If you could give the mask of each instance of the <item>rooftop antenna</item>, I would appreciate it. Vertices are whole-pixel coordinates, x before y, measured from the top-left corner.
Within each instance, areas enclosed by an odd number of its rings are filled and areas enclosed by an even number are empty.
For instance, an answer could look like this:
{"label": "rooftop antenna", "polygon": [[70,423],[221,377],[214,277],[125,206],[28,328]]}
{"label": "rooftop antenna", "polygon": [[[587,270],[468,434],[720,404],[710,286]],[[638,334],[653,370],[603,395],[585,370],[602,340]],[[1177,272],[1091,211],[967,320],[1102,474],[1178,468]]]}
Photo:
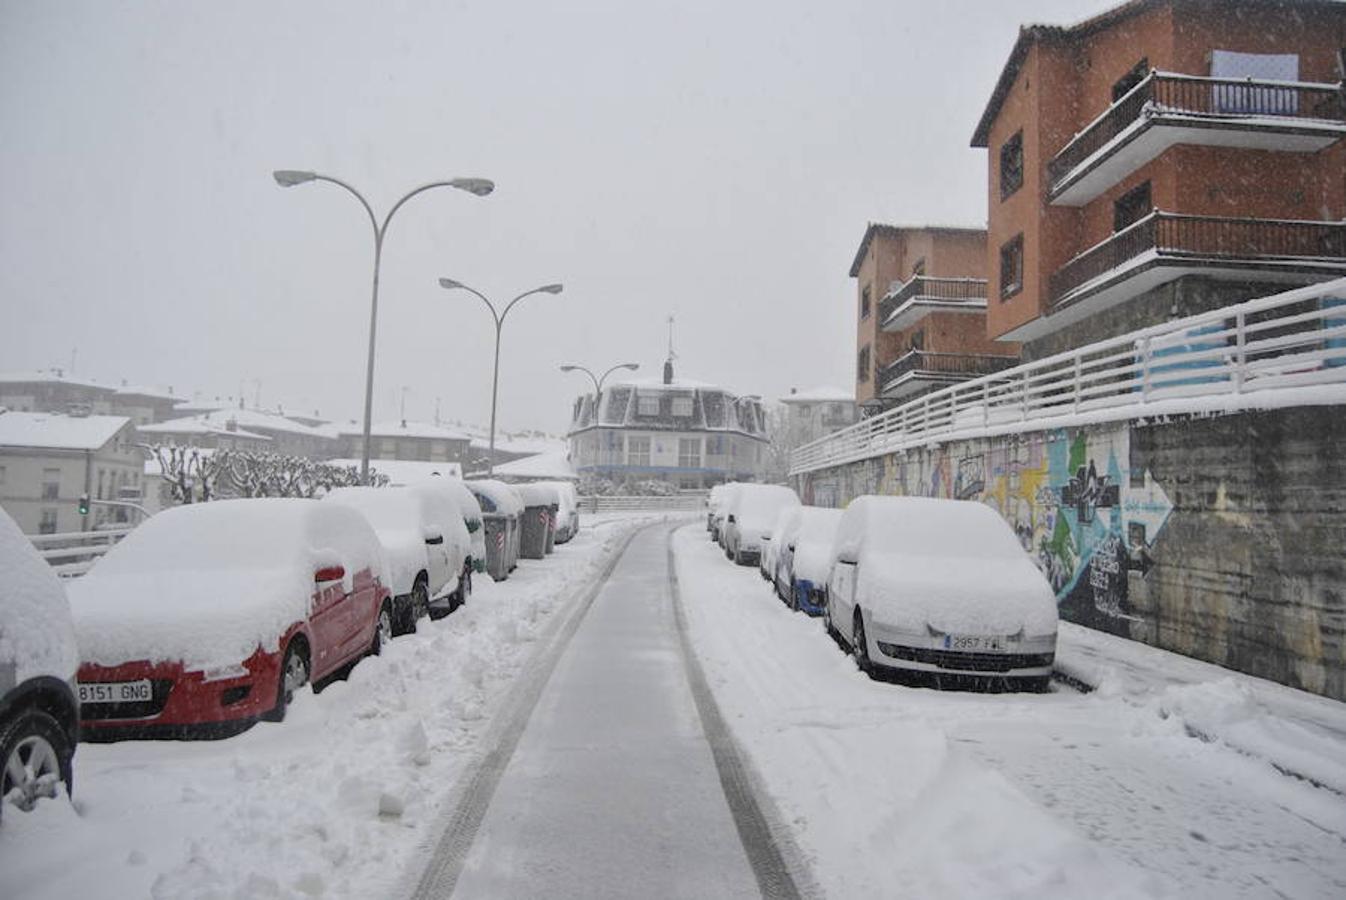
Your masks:
{"label": "rooftop antenna", "polygon": [[441,424],[440,407],[441,397],[436,396],[435,401],[435,416],[434,423],[438,428]]}
{"label": "rooftop antenna", "polygon": [[668,330],[668,356],[664,365],[663,382],[666,386],[672,384],[674,376],[673,361],[676,357],[674,349],[673,336],[674,316],[670,314],[667,318]]}
{"label": "rooftop antenna", "polygon": [[410,390],[408,386],[401,386],[400,411],[401,427],[406,428],[405,402],[407,391]]}

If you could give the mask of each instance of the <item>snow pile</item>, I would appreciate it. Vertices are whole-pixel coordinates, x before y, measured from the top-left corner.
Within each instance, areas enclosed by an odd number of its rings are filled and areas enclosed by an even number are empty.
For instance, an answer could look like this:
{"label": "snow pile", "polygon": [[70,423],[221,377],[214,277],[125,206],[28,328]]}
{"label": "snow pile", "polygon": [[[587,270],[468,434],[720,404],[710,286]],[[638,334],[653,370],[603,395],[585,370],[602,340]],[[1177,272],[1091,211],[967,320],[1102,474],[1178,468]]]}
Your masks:
{"label": "snow pile", "polygon": [[482,512],[488,514],[499,514],[507,517],[517,515],[523,511],[524,505],[519,493],[512,486],[498,480],[481,479],[465,481],[466,486],[477,498]]}
{"label": "snow pile", "polygon": [[1028,638],[1056,634],[1057,612],[1053,591],[1002,518],[991,507],[976,502],[917,497],[866,496],[855,499],[843,514],[836,531],[832,560],[844,559],[858,564],[856,599],[859,605],[875,614],[883,625],[922,635],[929,626],[943,632],[966,634],[1014,634],[1022,628]]}
{"label": "snow pile", "polygon": [[317,568],[339,564],[347,570],[343,582],[349,591],[355,573],[368,568],[382,578],[381,549],[377,538],[361,514],[339,505],[301,499],[245,499],[173,507],[150,518],[105,555],[85,577],[73,581],[68,590],[82,661],[106,665],[142,660],[154,662],[180,660],[192,668],[239,663],[259,648],[274,652],[284,631],[308,616]]}
{"label": "snow pile", "polygon": [[478,581],[471,602],[443,620],[421,622],[418,633],[395,639],[378,656],[361,660],[346,682],[336,682],[315,696],[307,687],[297,695],[282,724],[263,723],[234,738],[213,742],[130,742],[81,746],[75,806],[42,803],[36,816],[5,817],[0,893],[7,900],[64,900],[71,897],[236,898],[366,898],[398,896],[402,877],[423,864],[424,846],[437,839],[447,792],[475,755],[492,717],[546,635],[639,518],[628,517],[583,531],[566,554],[523,565],[505,582]]}
{"label": "snow pile", "polygon": [[818,586],[826,585],[831,570],[833,542],[843,514],[841,510],[816,507],[802,507],[802,514],[792,536],[795,546],[793,561],[794,576],[801,581],[809,581]]}
{"label": "snow pile", "polygon": [[6,512],[0,510],[0,617],[0,672],[12,664],[15,685],[37,676],[50,676],[65,681],[72,677],[79,662],[69,604],[64,589],[50,567]]}
{"label": "snow pile", "polygon": [[[335,504],[355,510],[366,519],[376,534],[384,552],[386,585],[395,597],[410,594],[417,574],[429,568],[425,541],[430,522],[423,520],[423,509],[415,494],[406,490],[392,487],[382,488],[360,486],[337,488],[328,492],[321,502]],[[433,527],[434,533],[443,534],[443,526]],[[432,585],[432,594],[437,593]]]}

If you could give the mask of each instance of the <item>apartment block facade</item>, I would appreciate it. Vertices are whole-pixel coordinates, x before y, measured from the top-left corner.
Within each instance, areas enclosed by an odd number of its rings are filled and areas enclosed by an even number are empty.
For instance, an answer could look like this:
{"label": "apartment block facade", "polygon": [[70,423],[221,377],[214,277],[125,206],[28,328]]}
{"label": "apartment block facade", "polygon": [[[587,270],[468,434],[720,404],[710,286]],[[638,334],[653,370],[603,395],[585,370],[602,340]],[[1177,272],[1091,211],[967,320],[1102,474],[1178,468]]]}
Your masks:
{"label": "apartment block facade", "polygon": [[857,285],[856,401],[871,412],[906,401],[937,388],[1009,368],[1018,362],[1018,346],[992,340],[987,331],[986,230],[978,229],[920,226],[911,227],[870,223],[849,269]]}
{"label": "apartment block facade", "polygon": [[1346,274],[1346,101],[1342,92],[1346,4],[1314,0],[1136,0],[1072,27],[1023,27],[974,135],[971,145],[989,149],[987,271],[991,275],[987,319],[991,337],[1025,342],[1024,355],[1031,359],[1183,315]]}

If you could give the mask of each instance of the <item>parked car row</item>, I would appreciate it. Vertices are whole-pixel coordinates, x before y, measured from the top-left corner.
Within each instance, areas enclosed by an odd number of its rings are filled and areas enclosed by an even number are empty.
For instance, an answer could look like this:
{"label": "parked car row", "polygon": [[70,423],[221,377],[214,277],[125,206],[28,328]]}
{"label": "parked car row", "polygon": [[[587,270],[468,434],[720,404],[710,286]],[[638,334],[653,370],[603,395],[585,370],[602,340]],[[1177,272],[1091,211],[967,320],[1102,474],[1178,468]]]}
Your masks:
{"label": "parked car row", "polygon": [[943,684],[972,684],[1042,690],[1049,684],[1055,653],[1058,619],[1054,592],[1010,527],[993,508],[977,502],[911,497],[861,496],[843,511],[802,505],[789,487],[733,483],[713,489],[708,499],[707,530],[729,558],[744,566],[755,563],[778,597],[794,610],[823,618],[825,629],[868,675],[908,676]]}
{"label": "parked car row", "polygon": [[[445,616],[470,598],[474,571],[487,571],[493,554],[505,577],[514,566],[524,531],[546,554],[558,529],[568,541],[580,527],[573,486],[523,486],[436,478],[404,487],[336,489],[322,499],[225,500],[170,508],[148,519],[99,560],[85,576],[64,585],[9,517],[0,511],[0,668],[0,804],[27,808],[71,785],[76,741],[142,737],[225,736],[263,719],[281,721],[296,690],[340,676],[363,657],[378,653],[393,636],[416,631],[421,618]],[[499,542],[486,540],[492,522]]]}

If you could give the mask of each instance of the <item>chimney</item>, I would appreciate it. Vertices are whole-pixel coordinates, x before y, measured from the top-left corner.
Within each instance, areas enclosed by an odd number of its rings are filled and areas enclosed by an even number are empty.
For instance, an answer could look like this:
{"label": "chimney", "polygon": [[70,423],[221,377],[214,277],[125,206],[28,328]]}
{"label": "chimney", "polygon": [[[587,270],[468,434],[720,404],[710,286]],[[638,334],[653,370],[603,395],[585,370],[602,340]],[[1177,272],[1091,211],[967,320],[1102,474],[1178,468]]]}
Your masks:
{"label": "chimney", "polygon": [[671,357],[665,361],[663,372],[663,384],[668,385],[672,385],[674,374],[672,358]]}

